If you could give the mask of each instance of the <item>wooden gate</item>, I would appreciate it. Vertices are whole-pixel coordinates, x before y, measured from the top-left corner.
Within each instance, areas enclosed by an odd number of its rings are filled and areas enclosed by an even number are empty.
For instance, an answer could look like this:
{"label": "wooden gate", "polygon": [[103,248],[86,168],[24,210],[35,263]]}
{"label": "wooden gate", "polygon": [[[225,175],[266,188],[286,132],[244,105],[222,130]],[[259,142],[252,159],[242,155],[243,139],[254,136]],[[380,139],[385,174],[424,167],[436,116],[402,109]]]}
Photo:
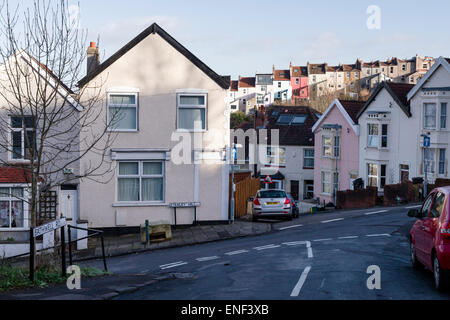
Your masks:
{"label": "wooden gate", "polygon": [[235,217],[241,217],[247,215],[247,203],[249,198],[255,196],[257,191],[260,189],[260,179],[253,179],[249,178],[244,180],[243,180],[236,184],[235,201]]}

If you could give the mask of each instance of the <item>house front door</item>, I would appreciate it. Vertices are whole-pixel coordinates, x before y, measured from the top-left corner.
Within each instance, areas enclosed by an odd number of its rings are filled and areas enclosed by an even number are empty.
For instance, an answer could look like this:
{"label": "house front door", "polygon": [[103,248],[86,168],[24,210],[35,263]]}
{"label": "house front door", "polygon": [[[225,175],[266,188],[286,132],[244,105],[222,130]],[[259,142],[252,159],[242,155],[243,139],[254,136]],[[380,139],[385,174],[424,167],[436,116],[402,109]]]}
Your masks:
{"label": "house front door", "polygon": [[60,202],[59,200],[60,206],[60,215],[66,217],[67,221],[71,224],[76,224],[78,217],[78,192],[76,186],[61,186],[60,197],[59,195]]}

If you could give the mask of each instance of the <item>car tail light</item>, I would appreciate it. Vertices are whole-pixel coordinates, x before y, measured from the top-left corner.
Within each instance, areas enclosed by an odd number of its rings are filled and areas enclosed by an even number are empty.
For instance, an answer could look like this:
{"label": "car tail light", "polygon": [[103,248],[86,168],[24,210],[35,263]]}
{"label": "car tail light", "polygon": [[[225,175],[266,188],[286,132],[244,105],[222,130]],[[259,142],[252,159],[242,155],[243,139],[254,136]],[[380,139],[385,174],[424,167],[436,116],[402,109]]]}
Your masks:
{"label": "car tail light", "polygon": [[289,205],[290,203],[290,199],[288,198],[287,197],[284,203],[284,205]]}
{"label": "car tail light", "polygon": [[445,222],[441,230],[441,234],[446,238],[450,238],[450,222]]}
{"label": "car tail light", "polygon": [[255,205],[260,206],[261,205],[258,199],[256,197],[253,202],[254,204]]}

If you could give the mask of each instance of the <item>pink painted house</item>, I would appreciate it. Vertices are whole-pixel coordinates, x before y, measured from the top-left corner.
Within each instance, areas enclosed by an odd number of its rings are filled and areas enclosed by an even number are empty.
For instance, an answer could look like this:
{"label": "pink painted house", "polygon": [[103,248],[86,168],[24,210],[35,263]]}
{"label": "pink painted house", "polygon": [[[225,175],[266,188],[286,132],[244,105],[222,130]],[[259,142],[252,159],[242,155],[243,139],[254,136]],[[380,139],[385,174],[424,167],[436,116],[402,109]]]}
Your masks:
{"label": "pink painted house", "polygon": [[359,112],[364,106],[364,102],[352,101],[346,101],[337,99],[332,102],[328,108],[315,124],[312,129],[315,139],[314,195],[315,199],[319,198],[322,203],[335,203],[335,195],[337,191],[353,189],[353,181],[359,177],[359,165],[358,161],[359,147],[359,127],[357,123],[357,116]]}
{"label": "pink painted house", "polygon": [[308,73],[308,68],[300,66],[293,66],[291,62],[290,67],[291,80],[292,94],[292,103],[294,104],[297,99],[308,99],[309,97]]}

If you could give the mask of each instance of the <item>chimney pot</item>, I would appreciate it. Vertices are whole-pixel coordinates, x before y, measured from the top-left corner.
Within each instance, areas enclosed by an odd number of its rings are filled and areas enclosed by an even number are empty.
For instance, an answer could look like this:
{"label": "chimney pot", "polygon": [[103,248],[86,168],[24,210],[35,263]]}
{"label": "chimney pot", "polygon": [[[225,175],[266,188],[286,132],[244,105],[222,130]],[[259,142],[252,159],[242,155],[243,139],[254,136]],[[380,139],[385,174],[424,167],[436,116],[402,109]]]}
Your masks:
{"label": "chimney pot", "polygon": [[96,42],[90,42],[89,48],[87,50],[87,76],[91,73],[97,68],[100,63],[99,49],[97,46]]}

